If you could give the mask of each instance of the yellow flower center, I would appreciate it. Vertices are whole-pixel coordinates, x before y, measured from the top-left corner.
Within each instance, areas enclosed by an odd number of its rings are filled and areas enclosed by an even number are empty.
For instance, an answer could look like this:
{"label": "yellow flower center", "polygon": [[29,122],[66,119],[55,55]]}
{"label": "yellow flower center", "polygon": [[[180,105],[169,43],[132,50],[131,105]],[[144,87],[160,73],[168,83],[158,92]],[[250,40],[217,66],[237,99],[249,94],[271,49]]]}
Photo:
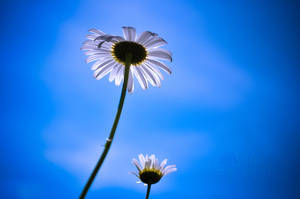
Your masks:
{"label": "yellow flower center", "polygon": [[115,60],[120,63],[124,65],[125,65],[126,54],[131,53],[132,55],[131,64],[137,66],[135,65],[139,65],[144,62],[147,56],[147,52],[144,46],[135,42],[127,41],[123,41],[113,44],[111,53]]}
{"label": "yellow flower center", "polygon": [[158,182],[159,182],[159,181],[163,175],[160,170],[152,169],[146,169],[142,170],[139,174],[140,179],[143,183],[148,184],[154,184]]}

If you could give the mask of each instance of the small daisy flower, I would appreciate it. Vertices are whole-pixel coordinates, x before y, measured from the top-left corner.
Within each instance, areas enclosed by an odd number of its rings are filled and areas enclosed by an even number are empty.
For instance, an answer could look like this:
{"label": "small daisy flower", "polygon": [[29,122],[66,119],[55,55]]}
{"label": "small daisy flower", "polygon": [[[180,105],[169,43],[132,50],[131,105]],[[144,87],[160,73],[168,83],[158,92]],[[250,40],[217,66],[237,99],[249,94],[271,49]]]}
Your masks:
{"label": "small daisy flower", "polygon": [[159,165],[159,162],[157,158],[153,154],[150,156],[141,154],[137,157],[139,157],[139,161],[135,159],[132,160],[132,162],[136,167],[138,169],[138,173],[133,172],[131,173],[135,175],[136,176],[141,180],[137,183],[143,182],[145,184],[149,185],[154,184],[160,181],[161,178],[166,175],[177,170],[176,165],[172,165],[166,166],[167,162],[167,159],[164,159]]}
{"label": "small daisy flower", "polygon": [[116,86],[119,86],[124,78],[124,72],[126,56],[129,52],[132,56],[127,89],[130,93],[134,91],[134,84],[133,77],[136,78],[143,89],[147,89],[150,84],[155,87],[160,87],[163,76],[160,71],[161,69],[170,74],[172,74],[170,68],[159,60],[166,60],[172,62],[172,53],[167,50],[158,48],[168,43],[154,32],[146,31],[137,36],[135,27],[123,27],[123,31],[124,37],[110,35],[96,29],[90,29],[91,34],[85,36],[88,40],[83,43],[81,49],[86,51],[85,53],[88,57],[85,62],[89,63],[95,61],[91,68],[94,72],[94,77],[98,80],[109,74],[109,81],[115,81]]}

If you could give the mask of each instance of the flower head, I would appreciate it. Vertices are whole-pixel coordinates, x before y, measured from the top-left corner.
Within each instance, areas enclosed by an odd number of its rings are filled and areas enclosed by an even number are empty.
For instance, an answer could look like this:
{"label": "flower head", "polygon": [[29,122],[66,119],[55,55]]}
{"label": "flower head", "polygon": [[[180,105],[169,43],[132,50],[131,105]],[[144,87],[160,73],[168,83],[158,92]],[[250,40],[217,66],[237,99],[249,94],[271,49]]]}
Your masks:
{"label": "flower head", "polygon": [[138,169],[138,173],[132,172],[135,175],[144,183],[149,185],[154,184],[160,181],[161,178],[166,175],[177,170],[176,165],[172,165],[166,166],[167,160],[168,159],[164,159],[159,165],[159,162],[157,158],[153,154],[150,156],[141,154],[137,157],[139,157],[139,161],[135,159],[132,160],[132,162],[136,167]]}
{"label": "flower head", "polygon": [[136,34],[136,29],[132,27],[123,27],[123,31],[124,37],[110,35],[96,29],[91,29],[89,30],[92,34],[85,36],[88,40],[83,43],[81,49],[86,50],[85,54],[89,57],[86,60],[87,63],[95,61],[91,68],[94,72],[94,77],[99,80],[110,73],[109,77],[109,81],[114,81],[118,87],[124,78],[125,58],[128,53],[132,54],[128,83],[128,91],[133,93],[134,87],[133,77],[135,77],[143,89],[147,89],[149,83],[153,86],[161,87],[160,79],[164,79],[159,69],[161,69],[170,74],[172,73],[169,67],[159,60],[165,60],[172,61],[172,53],[164,49],[158,48],[168,43],[156,34],[149,31],[144,32],[138,36]]}

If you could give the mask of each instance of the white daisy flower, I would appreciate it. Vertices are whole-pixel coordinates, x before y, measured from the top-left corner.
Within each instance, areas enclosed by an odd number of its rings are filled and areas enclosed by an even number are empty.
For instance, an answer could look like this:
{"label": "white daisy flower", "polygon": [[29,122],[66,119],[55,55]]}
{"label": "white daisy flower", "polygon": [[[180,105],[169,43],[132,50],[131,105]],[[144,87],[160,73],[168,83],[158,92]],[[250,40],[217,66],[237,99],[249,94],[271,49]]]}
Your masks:
{"label": "white daisy flower", "polygon": [[132,55],[127,88],[129,92],[134,92],[134,86],[133,77],[136,78],[143,89],[147,89],[149,87],[149,83],[153,86],[160,87],[163,76],[159,69],[161,69],[170,74],[171,74],[170,68],[159,60],[166,60],[172,62],[172,53],[167,50],[158,48],[168,43],[156,34],[149,31],[144,32],[138,36],[136,34],[136,29],[132,27],[123,27],[123,31],[124,37],[110,35],[96,29],[90,29],[91,34],[85,36],[88,40],[83,43],[81,49],[86,50],[85,54],[89,57],[86,60],[87,63],[95,61],[91,68],[94,72],[94,77],[98,80],[109,74],[109,81],[115,81],[116,86],[119,86],[124,78],[125,59],[128,52]]}
{"label": "white daisy flower", "polygon": [[161,178],[166,175],[177,170],[176,165],[172,165],[166,166],[167,162],[167,159],[164,159],[159,165],[159,162],[157,158],[153,154],[150,156],[141,154],[137,157],[139,157],[139,161],[135,159],[132,160],[132,162],[136,167],[138,169],[138,173],[134,172],[131,173],[138,177],[141,181],[137,183],[142,182],[149,185],[154,184],[160,181]]}

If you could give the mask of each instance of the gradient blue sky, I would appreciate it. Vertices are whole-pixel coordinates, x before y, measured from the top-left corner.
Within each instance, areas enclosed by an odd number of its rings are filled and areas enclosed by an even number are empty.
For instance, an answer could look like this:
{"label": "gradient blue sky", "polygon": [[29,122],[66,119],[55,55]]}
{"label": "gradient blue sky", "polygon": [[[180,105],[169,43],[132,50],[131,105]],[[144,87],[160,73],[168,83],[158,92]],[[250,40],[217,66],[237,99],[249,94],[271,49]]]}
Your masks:
{"label": "gradient blue sky", "polygon": [[84,61],[85,57],[79,49],[89,28],[97,28],[111,34],[122,34],[121,27],[127,25],[136,27],[138,33],[148,29],[158,33],[170,43],[165,47],[174,53],[174,62],[169,64],[173,71],[171,76],[166,75],[161,88],[154,88],[144,91],[137,85],[134,94],[127,96],[122,116],[111,151],[87,198],[124,198],[139,199],[145,196],[145,186],[135,183],[136,178],[127,173],[135,169],[131,164],[131,159],[141,153],[156,153],[160,159],[168,158],[170,163],[177,165],[178,171],[167,176],[153,188],[150,199],[181,198],[221,199],[300,198],[300,163],[299,159],[300,141],[299,59],[300,11],[300,1],[145,1],[133,0],[121,1],[77,0],[55,1],[29,1],[3,0],[0,7],[1,43],[1,133],[0,192],[1,198],[14,199],[37,198],[77,198],[83,186],[96,162],[109,131],[116,111],[120,89],[106,79],[99,81],[93,79],[92,72]]}

